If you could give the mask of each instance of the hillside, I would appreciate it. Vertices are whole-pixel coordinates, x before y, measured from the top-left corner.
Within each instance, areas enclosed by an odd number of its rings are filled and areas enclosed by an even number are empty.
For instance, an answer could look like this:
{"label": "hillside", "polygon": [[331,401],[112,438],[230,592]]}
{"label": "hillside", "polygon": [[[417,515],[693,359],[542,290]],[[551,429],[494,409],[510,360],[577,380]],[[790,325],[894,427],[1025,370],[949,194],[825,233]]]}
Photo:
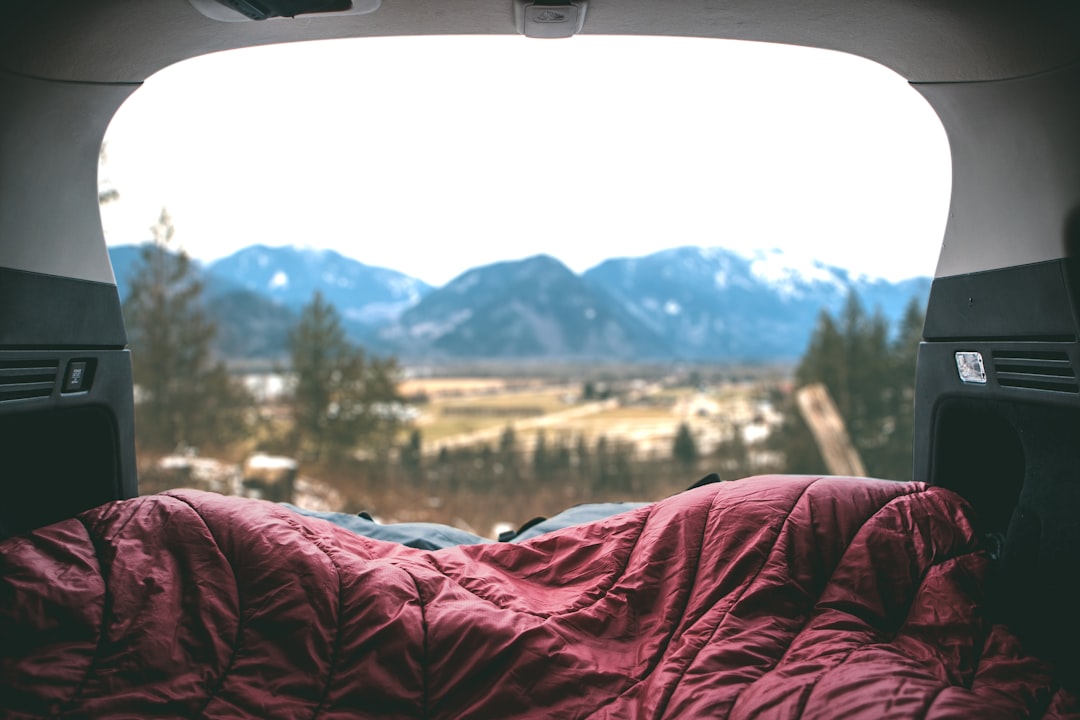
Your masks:
{"label": "hillside", "polygon": [[[821,309],[836,312],[852,290],[872,312],[877,308],[894,323],[913,296],[925,303],[931,279],[918,277],[896,283],[851,275],[845,270],[815,262],[797,263],[778,251],[745,255],[721,248],[680,247],[637,258],[611,258],[579,275],[547,254],[472,268],[438,289],[392,269],[369,266],[332,251],[255,245],[199,268],[205,286],[207,304],[219,326],[217,352],[229,358],[271,358],[284,356],[287,333],[303,307],[318,290],[337,308],[352,339],[381,354],[394,354],[407,361],[494,359],[754,361],[792,360],[801,356]],[[121,298],[126,297],[129,277],[139,252],[139,246],[110,247]]]}

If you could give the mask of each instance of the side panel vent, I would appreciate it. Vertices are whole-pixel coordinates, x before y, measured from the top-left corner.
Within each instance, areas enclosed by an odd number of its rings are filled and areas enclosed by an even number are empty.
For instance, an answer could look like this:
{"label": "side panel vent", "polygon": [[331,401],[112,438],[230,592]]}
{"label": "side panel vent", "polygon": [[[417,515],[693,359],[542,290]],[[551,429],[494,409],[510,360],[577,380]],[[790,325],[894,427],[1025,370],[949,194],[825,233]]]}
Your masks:
{"label": "side panel vent", "polygon": [[47,397],[51,395],[56,382],[59,363],[55,360],[40,360],[42,361],[0,362],[0,402]]}
{"label": "side panel vent", "polygon": [[1080,385],[1067,354],[1061,351],[1037,351],[999,350],[992,353],[995,378],[1000,386],[1075,394],[1080,393]]}

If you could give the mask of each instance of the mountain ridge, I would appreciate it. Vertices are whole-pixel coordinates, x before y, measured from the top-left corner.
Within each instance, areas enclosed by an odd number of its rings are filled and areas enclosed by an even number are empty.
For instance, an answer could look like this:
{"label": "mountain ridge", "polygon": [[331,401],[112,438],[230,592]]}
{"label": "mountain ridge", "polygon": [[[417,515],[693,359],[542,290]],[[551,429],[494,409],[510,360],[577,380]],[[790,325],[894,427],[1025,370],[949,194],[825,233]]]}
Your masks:
{"label": "mountain ridge", "polygon": [[[931,278],[921,277],[895,282],[859,275],[816,261],[798,261],[776,250],[741,253],[720,247],[682,246],[638,257],[610,258],[579,274],[547,254],[472,267],[437,289],[396,270],[367,265],[332,250],[252,245],[211,263],[196,263],[220,326],[218,353],[230,357],[282,357],[288,330],[317,289],[338,309],[349,337],[375,352],[396,354],[404,360],[512,359],[745,361],[793,360],[801,356],[820,311],[837,312],[851,290],[872,310],[876,307],[893,323],[913,297],[926,301]],[[121,298],[126,297],[127,279],[141,246],[110,246]]]}
{"label": "mountain ridge", "polygon": [[416,345],[409,340],[425,340],[430,355],[457,358],[513,357],[588,358],[610,357],[619,359],[650,358],[661,356],[659,338],[637,324],[607,296],[597,292],[581,277],[550,255],[537,255],[521,260],[500,262],[467,270],[402,314],[399,322],[381,331],[380,339],[406,353]]}
{"label": "mountain ridge", "polygon": [[606,290],[640,320],[656,330],[683,359],[794,359],[801,356],[821,309],[836,312],[853,289],[868,308],[880,307],[890,322],[897,320],[912,297],[927,298],[930,278],[916,278],[895,283],[866,277],[852,278],[848,271],[813,261],[809,272],[785,263],[786,258],[775,250],[747,255],[723,248],[682,246],[635,258],[615,258],[604,261],[582,274],[590,282]]}

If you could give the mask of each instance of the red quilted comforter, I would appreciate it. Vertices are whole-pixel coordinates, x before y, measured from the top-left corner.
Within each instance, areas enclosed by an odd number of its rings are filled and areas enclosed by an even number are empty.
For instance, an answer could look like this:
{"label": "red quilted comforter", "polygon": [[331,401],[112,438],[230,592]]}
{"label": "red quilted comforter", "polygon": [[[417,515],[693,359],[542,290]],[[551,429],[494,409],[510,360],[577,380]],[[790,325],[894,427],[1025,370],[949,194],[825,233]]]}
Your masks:
{"label": "red quilted comforter", "polygon": [[1048,665],[1026,654],[1017,639],[982,615],[987,558],[977,550],[964,503],[945,490],[870,480],[767,477],[711,485],[599,522],[558,531],[524,543],[473,546],[426,552],[370,540],[271,504],[185,491],[114,503],[0,545],[0,716],[151,717],[654,718],[918,718],[1063,717],[1078,712],[1077,698],[1055,687]]}

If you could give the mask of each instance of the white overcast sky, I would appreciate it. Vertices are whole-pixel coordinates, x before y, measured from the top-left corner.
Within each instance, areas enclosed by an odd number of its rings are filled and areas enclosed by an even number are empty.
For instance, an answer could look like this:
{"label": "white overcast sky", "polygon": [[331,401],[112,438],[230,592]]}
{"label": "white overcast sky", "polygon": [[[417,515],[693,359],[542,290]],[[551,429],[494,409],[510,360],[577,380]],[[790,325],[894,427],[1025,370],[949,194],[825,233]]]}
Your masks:
{"label": "white overcast sky", "polygon": [[869,61],[833,52],[764,44],[693,39],[577,37],[567,41],[538,41],[515,37],[375,39],[302,44],[215,54],[178,64],[155,75],[122,107],[108,130],[106,176],[122,197],[102,210],[109,244],[143,242],[163,205],[173,214],[177,241],[195,257],[210,261],[253,243],[330,247],[368,264],[390,267],[439,285],[472,266],[548,252],[580,272],[609,257],[634,256],[681,245],[723,246],[746,252],[772,248],[890,280],[933,273],[948,211],[950,168],[946,135],[929,105],[896,74]]}

